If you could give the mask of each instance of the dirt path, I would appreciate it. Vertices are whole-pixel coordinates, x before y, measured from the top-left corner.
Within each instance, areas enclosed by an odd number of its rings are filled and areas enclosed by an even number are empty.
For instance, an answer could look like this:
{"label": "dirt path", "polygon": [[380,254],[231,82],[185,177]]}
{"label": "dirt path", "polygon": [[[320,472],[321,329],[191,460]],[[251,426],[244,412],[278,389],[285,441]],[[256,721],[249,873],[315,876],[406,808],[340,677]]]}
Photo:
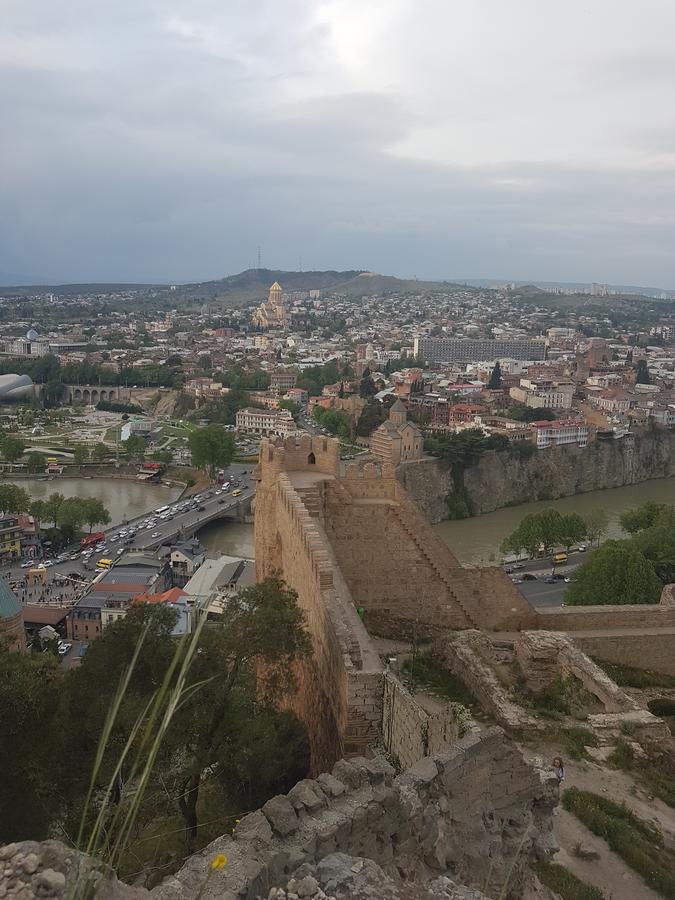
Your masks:
{"label": "dirt path", "polygon": [[[565,866],[578,877],[602,890],[607,900],[658,900],[660,896],[646,885],[640,875],[633,870],[616,854],[610,850],[606,842],[592,834],[580,821],[560,806],[554,813],[554,834],[561,849],[553,860]],[[575,787],[605,796],[617,803],[624,803],[641,818],[656,823],[669,843],[675,842],[675,810],[655,798],[623,772],[603,767],[593,762],[569,760],[566,765],[566,780],[563,787]],[[580,842],[599,853],[599,860],[585,860],[575,855],[575,848]],[[551,760],[560,750],[551,746],[538,746],[535,751],[538,756]]]}

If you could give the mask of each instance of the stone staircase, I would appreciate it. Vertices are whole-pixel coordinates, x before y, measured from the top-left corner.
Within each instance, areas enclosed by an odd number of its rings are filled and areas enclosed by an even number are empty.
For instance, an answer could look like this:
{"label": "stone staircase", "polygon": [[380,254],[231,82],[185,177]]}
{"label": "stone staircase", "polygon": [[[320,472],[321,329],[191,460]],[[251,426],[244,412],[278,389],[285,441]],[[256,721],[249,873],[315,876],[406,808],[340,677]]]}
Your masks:
{"label": "stone staircase", "polygon": [[296,488],[297,493],[300,497],[310,517],[321,521],[324,517],[324,508],[323,497],[318,485],[313,485],[309,487]]}
{"label": "stone staircase", "polygon": [[469,627],[480,628],[480,626],[472,613],[456,591],[453,582],[451,569],[444,561],[442,562],[434,551],[433,543],[436,539],[434,534],[431,545],[427,542],[428,536],[425,529],[420,527],[419,517],[415,516],[414,522],[407,509],[402,505],[396,505],[392,507],[392,512],[401,528],[418,550],[425,561],[447,590],[450,601],[455,603],[463,613]]}

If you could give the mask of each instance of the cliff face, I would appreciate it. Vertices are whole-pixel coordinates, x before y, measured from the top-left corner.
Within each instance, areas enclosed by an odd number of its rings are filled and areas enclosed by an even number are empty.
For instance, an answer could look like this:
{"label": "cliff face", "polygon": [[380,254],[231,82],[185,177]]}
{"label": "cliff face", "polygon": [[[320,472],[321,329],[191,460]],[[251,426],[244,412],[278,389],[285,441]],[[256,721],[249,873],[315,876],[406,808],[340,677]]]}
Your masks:
{"label": "cliff face", "polygon": [[[617,440],[592,442],[587,448],[563,447],[537,451],[531,457],[523,458],[513,451],[486,451],[475,465],[466,469],[464,475],[465,499],[472,515],[478,515],[509,506],[540,500],[550,500],[596,490],[634,484],[653,478],[675,475],[675,433],[657,430],[640,433]],[[450,471],[443,469],[435,459],[401,464],[397,471],[397,476],[419,508],[433,524],[448,518],[447,496],[455,491]]]}

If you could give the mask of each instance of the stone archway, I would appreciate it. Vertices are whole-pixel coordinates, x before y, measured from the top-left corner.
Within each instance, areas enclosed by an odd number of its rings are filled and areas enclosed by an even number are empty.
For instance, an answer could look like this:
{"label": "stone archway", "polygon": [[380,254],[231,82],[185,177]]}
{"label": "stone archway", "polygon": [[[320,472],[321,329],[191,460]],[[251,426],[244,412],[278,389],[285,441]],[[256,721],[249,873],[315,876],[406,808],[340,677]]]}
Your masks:
{"label": "stone archway", "polygon": [[92,389],[91,392],[90,396],[91,400],[91,404],[93,405],[97,403],[99,399],[99,391],[96,389]]}
{"label": "stone archway", "polygon": [[82,399],[87,405],[90,401],[90,392],[89,390],[85,388],[82,392]]}
{"label": "stone archway", "polygon": [[307,458],[307,464],[311,465],[315,465],[316,463],[316,458],[314,452],[310,452]]}
{"label": "stone archway", "polygon": [[82,392],[80,388],[76,388],[73,393],[72,391],[71,394],[71,400],[76,401],[76,402],[82,400]]}

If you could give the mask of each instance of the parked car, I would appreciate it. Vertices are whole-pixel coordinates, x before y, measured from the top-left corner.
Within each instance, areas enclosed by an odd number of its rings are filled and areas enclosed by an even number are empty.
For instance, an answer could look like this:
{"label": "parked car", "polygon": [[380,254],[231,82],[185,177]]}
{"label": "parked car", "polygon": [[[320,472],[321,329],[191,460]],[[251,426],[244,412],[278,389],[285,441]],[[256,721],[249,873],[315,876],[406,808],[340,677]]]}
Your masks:
{"label": "parked car", "polygon": [[532,573],[523,573],[522,577],[523,581],[531,581],[538,580],[536,575]]}
{"label": "parked car", "polygon": [[68,643],[61,641],[58,644],[58,654],[61,656],[65,656],[72,648],[72,643]]}
{"label": "parked car", "polygon": [[557,580],[555,577],[551,576],[547,576],[543,581],[547,584],[555,584]]}

